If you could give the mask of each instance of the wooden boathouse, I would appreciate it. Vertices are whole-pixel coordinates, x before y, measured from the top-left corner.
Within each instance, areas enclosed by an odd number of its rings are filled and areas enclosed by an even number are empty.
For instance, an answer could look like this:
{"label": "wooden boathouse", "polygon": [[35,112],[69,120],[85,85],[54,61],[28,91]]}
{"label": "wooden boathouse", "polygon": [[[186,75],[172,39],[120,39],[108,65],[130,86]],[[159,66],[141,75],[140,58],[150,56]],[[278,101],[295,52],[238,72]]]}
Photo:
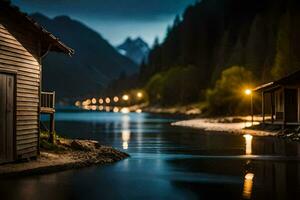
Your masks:
{"label": "wooden boathouse", "polygon": [[[262,123],[276,124],[285,126],[286,125],[300,125],[300,70],[299,70],[279,80],[262,85],[254,89],[254,93],[255,92],[261,93],[262,111],[261,116],[262,114]],[[267,120],[266,116],[270,116]]]}
{"label": "wooden boathouse", "polygon": [[39,154],[40,113],[43,112],[54,114],[54,93],[41,93],[41,82],[42,58],[50,51],[62,52],[69,55],[73,54],[73,50],[65,45],[57,38],[43,28],[28,16],[6,2],[0,1],[0,163],[5,163],[35,157]]}

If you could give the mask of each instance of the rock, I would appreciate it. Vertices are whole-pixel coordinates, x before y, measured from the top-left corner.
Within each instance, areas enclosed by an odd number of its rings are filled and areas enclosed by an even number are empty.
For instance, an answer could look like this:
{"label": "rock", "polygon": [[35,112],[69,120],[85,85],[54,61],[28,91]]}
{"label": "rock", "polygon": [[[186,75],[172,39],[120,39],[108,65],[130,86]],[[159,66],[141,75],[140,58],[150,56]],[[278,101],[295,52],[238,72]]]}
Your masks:
{"label": "rock", "polygon": [[88,143],[84,141],[78,140],[73,140],[71,143],[71,148],[75,150],[84,151],[90,151],[94,150],[94,145],[89,145],[92,143]]}

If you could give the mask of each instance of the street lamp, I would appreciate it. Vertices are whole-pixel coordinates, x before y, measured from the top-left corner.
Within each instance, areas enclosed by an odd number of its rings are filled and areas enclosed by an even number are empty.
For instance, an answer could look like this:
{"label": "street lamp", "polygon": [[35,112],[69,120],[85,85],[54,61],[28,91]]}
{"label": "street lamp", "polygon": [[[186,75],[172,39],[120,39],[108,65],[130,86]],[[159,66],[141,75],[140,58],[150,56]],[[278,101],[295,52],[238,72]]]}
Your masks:
{"label": "street lamp", "polygon": [[137,95],[137,96],[140,100],[143,96],[142,92],[138,92]]}
{"label": "street lamp", "polygon": [[122,98],[124,101],[128,101],[129,100],[129,96],[127,95],[123,95]]}
{"label": "street lamp", "polygon": [[251,89],[247,89],[244,91],[245,95],[250,96],[251,102],[251,119],[252,127],[254,122],[254,118],[253,114],[254,116],[253,107],[253,93]]}

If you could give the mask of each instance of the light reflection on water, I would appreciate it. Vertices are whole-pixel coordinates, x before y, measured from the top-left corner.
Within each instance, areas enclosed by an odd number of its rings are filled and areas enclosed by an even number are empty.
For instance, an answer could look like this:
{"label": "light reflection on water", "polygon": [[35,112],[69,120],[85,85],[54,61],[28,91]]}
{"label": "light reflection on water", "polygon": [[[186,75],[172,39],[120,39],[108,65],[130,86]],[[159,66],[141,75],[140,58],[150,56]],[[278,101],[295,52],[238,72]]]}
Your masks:
{"label": "light reflection on water", "polygon": [[110,166],[88,168],[47,175],[0,181],[0,193],[12,199],[42,199],[125,199],[258,199],[293,199],[294,195],[299,195],[300,183],[299,144],[269,137],[263,138],[257,137],[230,135],[222,133],[212,133],[179,127],[171,127],[170,123],[179,120],[175,116],[130,113],[126,114],[117,113],[84,112],[74,113],[57,113],[57,131],[71,138],[79,138],[99,140],[103,144],[111,145],[129,153],[132,157]]}

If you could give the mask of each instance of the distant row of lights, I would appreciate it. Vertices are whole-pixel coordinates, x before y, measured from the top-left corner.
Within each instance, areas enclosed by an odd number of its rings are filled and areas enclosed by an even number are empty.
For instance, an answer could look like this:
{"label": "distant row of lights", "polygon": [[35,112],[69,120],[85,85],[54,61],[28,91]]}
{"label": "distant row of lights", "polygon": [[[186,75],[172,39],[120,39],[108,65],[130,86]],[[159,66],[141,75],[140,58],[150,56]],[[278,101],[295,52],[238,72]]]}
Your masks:
{"label": "distant row of lights", "polygon": [[[105,107],[101,105],[102,106],[90,105],[88,106],[83,106],[82,108],[86,110],[91,110],[95,111],[97,110],[101,111],[110,112],[119,113],[117,112],[125,113],[129,113],[131,112],[129,108],[125,107],[121,108],[117,107],[113,107],[105,106]],[[142,109],[136,109],[134,112],[138,113],[142,113]]]}
{"label": "distant row of lights", "polygon": [[[93,98],[91,99],[87,99],[82,102],[78,101],[75,102],[75,106],[79,107],[82,106],[88,106],[92,104],[94,105],[97,104],[97,98]],[[117,96],[116,96],[111,99],[110,97],[102,98],[101,97],[98,101],[100,105],[105,104],[103,103],[109,104],[113,101],[114,103],[118,103],[120,100],[121,99]],[[130,100],[130,96],[126,94],[125,93],[122,97],[122,100],[126,102]],[[143,93],[139,92],[135,95],[140,99],[143,98]]]}

